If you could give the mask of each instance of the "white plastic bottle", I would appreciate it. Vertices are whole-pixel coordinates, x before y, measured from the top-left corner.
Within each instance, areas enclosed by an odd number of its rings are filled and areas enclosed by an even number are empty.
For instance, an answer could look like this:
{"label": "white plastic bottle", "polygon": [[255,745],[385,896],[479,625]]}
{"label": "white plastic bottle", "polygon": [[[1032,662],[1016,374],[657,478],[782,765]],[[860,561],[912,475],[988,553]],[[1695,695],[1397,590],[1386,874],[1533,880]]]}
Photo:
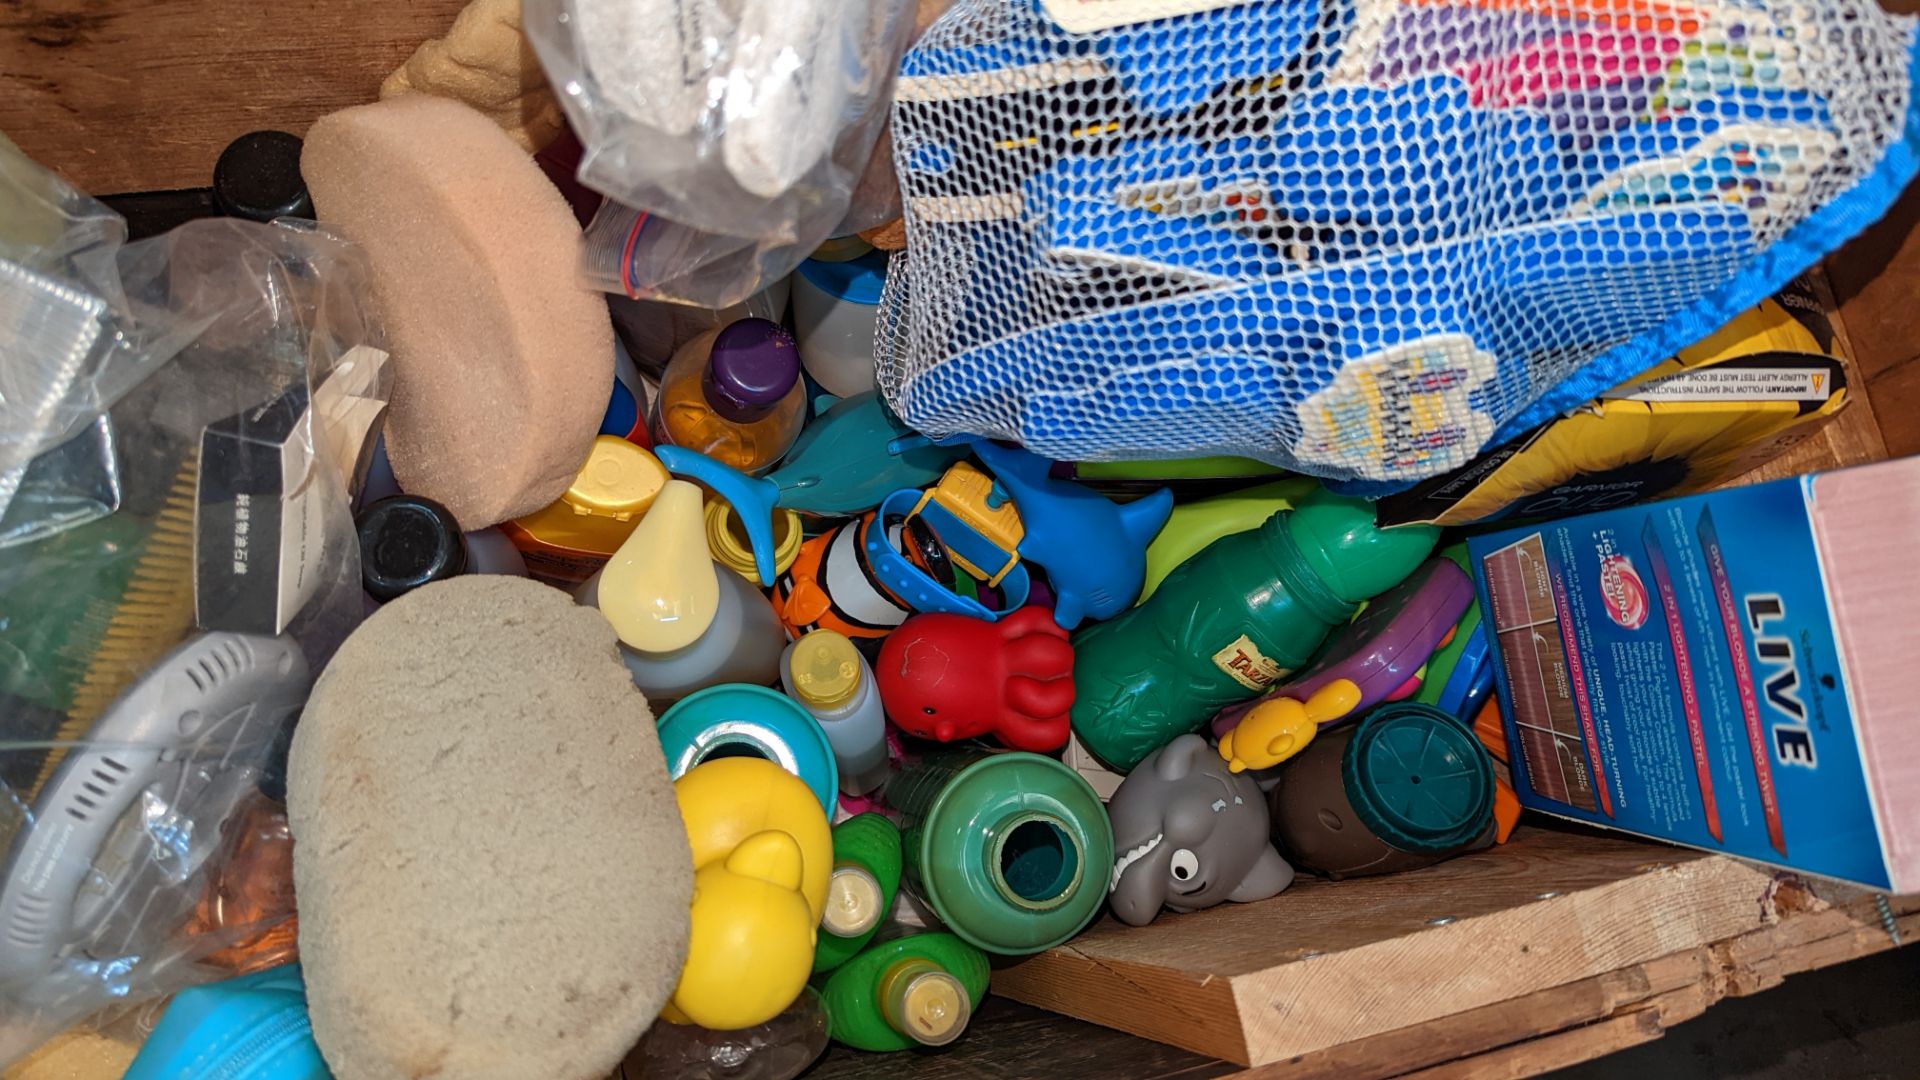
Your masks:
{"label": "white plastic bottle", "polygon": [[875,389],[875,344],[877,316],[888,263],[886,253],[869,250],[864,256],[833,262],[818,256],[803,262],[792,278],[792,299],[795,334],[801,360],[809,374],[828,392],[843,398]]}
{"label": "white plastic bottle", "polygon": [[820,629],[807,633],[787,648],[779,666],[783,689],[815,716],[831,743],[839,771],[841,791],[849,795],[866,795],[881,786],[889,776],[884,711],[870,666],[848,638],[833,630]]}
{"label": "white plastic bottle", "polygon": [[707,686],[736,682],[770,686],[777,676],[786,636],[768,598],[739,576],[712,562],[704,536],[700,490],[686,481],[669,480],[629,538],[602,569],[580,587],[576,595],[579,602],[600,609],[620,636],[622,657],[634,681],[656,709]]}

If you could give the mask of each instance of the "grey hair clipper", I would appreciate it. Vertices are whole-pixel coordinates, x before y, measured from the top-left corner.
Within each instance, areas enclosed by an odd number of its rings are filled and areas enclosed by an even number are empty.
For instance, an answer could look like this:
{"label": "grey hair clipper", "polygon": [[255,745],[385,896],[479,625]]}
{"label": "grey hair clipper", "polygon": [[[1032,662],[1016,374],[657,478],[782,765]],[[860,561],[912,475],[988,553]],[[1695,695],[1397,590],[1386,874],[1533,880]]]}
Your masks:
{"label": "grey hair clipper", "polygon": [[141,955],[165,940],[142,941],[176,928],[168,905],[190,908],[194,878],[219,842],[221,825],[256,779],[277,731],[303,704],[311,683],[307,662],[293,639],[222,632],[199,633],[163,658],[99,717],[82,744],[74,747],[36,800],[34,819],[17,837],[0,892],[0,987],[38,997],[34,984],[55,973],[63,959],[79,951],[102,960]]}

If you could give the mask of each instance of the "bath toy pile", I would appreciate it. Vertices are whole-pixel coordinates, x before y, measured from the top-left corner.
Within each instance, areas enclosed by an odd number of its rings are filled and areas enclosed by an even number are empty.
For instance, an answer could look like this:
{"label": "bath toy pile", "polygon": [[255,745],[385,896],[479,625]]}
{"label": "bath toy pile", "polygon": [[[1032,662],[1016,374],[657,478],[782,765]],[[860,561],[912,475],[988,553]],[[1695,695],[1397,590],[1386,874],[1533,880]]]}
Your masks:
{"label": "bath toy pile", "polygon": [[[1104,915],[1129,927],[1282,897],[1300,871],[1332,879],[1412,870],[1504,840],[1518,811],[1495,683],[1506,632],[1458,535],[1334,481],[1408,481],[1477,463],[1484,447],[1657,362],[1769,292],[1833,207],[1862,221],[1913,157],[1889,151],[1908,109],[1905,44],[1860,3],[1668,5],[1650,22],[1631,4],[959,1],[903,59],[913,3],[479,0],[372,102],[326,117],[275,174],[301,223],[193,222],[163,246],[211,226],[257,245],[337,244],[339,264],[236,259],[228,292],[288,295],[267,346],[213,315],[151,334],[71,261],[14,262],[29,236],[96,235],[107,211],[47,175],[49,220],[0,223],[0,317],[0,354],[62,356],[195,338],[109,388],[25,385],[19,400],[58,402],[0,441],[0,804],[28,807],[0,884],[0,1063],[104,1041],[130,1076],[794,1077],[826,1050],[937,1050],[964,1036],[989,988],[989,963],[1061,947]],[[1845,398],[1780,405],[1747,429],[1717,396],[1716,454],[1741,462],[1785,447]],[[1717,387],[1736,369],[1677,364],[1609,406],[1616,430],[1672,377]],[[1811,329],[1767,360],[1820,383],[1844,364]],[[1608,561],[1606,604],[1623,627],[1654,604],[1633,568]],[[702,19],[729,33],[726,115],[704,96]],[[139,999],[172,996],[150,1041],[111,1022]],[[520,36],[523,16],[545,64],[578,75],[543,90]],[[555,109],[567,111],[579,170],[554,166]],[[861,239],[899,212],[905,255]],[[622,156],[641,138],[713,154]],[[1460,514],[1484,521],[1505,507],[1480,488]],[[874,141],[896,69],[891,140]]]}

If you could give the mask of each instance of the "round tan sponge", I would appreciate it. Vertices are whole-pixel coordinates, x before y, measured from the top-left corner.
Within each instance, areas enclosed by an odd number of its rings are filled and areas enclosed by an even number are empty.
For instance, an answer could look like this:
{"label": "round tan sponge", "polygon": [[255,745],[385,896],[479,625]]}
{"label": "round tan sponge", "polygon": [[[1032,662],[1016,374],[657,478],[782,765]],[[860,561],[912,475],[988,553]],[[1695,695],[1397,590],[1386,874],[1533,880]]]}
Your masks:
{"label": "round tan sponge", "polygon": [[518,145],[488,118],[463,103],[422,94],[408,94],[322,116],[306,135],[300,166],[321,219],[367,250],[377,306],[389,334],[395,377],[385,431],[394,474],[405,491],[444,503],[466,530],[477,529],[540,509],[561,496],[585,460],[602,419],[613,380],[613,340],[604,297],[577,284],[576,269],[581,233],[566,200]]}
{"label": "round tan sponge", "polygon": [[314,1037],[339,1080],[394,1078],[601,1080],[653,1022],[678,980],[688,939],[692,857],[650,711],[619,660],[614,632],[604,618],[547,586],[507,576],[463,576],[426,586],[383,607],[350,637],[321,675],[298,726],[290,755],[288,793],[301,952]]}

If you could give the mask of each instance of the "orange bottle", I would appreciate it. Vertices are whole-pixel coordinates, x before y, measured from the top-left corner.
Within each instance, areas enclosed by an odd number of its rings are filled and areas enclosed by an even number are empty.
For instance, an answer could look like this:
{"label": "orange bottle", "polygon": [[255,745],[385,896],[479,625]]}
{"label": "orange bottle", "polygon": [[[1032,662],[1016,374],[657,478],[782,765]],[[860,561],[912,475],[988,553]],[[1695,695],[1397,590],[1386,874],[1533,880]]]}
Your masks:
{"label": "orange bottle", "polygon": [[223,828],[230,850],[226,859],[215,866],[185,931],[190,935],[216,935],[228,944],[205,958],[206,962],[244,975],[298,959],[292,864],[292,841],[284,807],[265,796],[258,796],[242,806]]}
{"label": "orange bottle", "polygon": [[751,476],[766,471],[782,458],[799,434],[805,418],[805,394],[797,349],[784,328],[768,320],[748,317],[694,338],[676,352],[663,375],[651,422],[654,442],[693,449]]}

